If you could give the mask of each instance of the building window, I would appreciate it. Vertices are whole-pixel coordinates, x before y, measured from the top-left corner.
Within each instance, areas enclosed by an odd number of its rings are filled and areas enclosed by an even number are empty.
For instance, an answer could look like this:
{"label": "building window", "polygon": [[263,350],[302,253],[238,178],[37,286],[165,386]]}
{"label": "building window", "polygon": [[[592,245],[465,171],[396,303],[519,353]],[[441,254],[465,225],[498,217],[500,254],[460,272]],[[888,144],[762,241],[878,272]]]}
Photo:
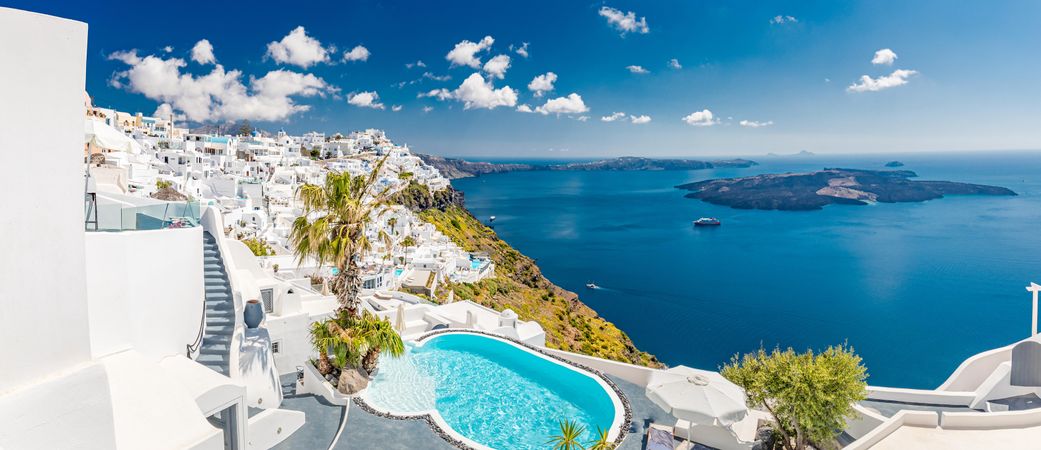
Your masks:
{"label": "building window", "polygon": [[273,289],[269,288],[267,289],[262,289],[261,294],[262,302],[264,307],[264,311],[267,313],[273,312]]}
{"label": "building window", "polygon": [[272,353],[277,355],[280,351],[280,347],[281,341],[273,341],[271,345]]}

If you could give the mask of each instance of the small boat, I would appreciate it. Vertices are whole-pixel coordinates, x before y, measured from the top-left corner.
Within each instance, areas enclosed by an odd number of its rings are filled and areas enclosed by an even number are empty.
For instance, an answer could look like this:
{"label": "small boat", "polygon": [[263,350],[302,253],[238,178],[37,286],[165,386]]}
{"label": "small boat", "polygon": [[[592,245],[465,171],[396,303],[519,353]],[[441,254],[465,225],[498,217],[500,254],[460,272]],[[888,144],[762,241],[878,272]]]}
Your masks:
{"label": "small boat", "polygon": [[493,215],[489,217],[489,221],[492,222],[494,222],[496,220],[496,216]]}
{"label": "small boat", "polygon": [[586,286],[589,289],[599,289],[599,286],[594,283],[587,283]]}
{"label": "small boat", "polygon": [[718,226],[722,223],[716,218],[709,218],[703,217],[693,221],[693,226]]}

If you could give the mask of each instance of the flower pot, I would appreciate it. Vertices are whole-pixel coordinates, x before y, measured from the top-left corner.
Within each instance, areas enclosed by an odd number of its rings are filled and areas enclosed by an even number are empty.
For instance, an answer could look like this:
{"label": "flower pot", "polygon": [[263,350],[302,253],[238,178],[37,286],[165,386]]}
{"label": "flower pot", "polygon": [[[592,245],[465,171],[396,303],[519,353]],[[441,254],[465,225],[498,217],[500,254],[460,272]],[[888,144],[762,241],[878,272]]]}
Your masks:
{"label": "flower pot", "polygon": [[243,318],[247,328],[254,329],[258,327],[264,318],[264,311],[263,306],[256,298],[248,301],[245,305]]}

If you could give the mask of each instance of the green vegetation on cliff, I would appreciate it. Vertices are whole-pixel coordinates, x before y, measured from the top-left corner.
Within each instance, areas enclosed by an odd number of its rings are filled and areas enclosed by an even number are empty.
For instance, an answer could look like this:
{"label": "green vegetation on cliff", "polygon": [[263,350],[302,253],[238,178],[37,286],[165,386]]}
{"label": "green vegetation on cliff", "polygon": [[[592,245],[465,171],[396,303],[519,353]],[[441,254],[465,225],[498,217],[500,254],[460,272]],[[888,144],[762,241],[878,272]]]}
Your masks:
{"label": "green vegetation on cliff", "polygon": [[579,300],[577,295],[555,285],[543,276],[534,261],[521,253],[499,238],[492,229],[483,224],[461,205],[462,196],[452,190],[437,192],[439,201],[421,199],[426,188],[414,184],[400,194],[401,203],[416,211],[423,220],[432,224],[466,251],[486,253],[496,265],[496,276],[476,283],[449,283],[446,289],[451,289],[458,299],[470,299],[480,304],[499,310],[507,308],[514,310],[522,320],[535,320],[545,329],[548,347],[640,365],[658,367],[662,364],[652,355],[637,349],[627,335]]}

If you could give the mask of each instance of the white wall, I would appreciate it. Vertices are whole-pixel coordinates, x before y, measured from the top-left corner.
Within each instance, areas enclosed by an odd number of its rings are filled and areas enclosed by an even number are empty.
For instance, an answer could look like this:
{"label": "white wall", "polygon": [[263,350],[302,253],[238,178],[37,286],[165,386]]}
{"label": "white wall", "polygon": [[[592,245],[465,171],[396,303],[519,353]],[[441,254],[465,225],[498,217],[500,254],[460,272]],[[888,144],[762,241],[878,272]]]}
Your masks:
{"label": "white wall", "polygon": [[132,347],[146,357],[156,361],[167,356],[185,354],[185,346],[196,341],[204,308],[202,227],[191,228],[138,231],[88,233],[86,240],[88,313],[91,331],[90,339],[92,355],[97,358]]}
{"label": "white wall", "polygon": [[0,8],[0,139],[0,158],[40,170],[13,170],[10,166],[0,177],[0,191],[5,193],[4,213],[0,214],[0,236],[3,255],[0,261],[0,356],[0,393],[88,360],[90,355],[85,295],[83,209],[84,181],[83,146],[85,67],[87,26],[83,23],[5,8]]}

